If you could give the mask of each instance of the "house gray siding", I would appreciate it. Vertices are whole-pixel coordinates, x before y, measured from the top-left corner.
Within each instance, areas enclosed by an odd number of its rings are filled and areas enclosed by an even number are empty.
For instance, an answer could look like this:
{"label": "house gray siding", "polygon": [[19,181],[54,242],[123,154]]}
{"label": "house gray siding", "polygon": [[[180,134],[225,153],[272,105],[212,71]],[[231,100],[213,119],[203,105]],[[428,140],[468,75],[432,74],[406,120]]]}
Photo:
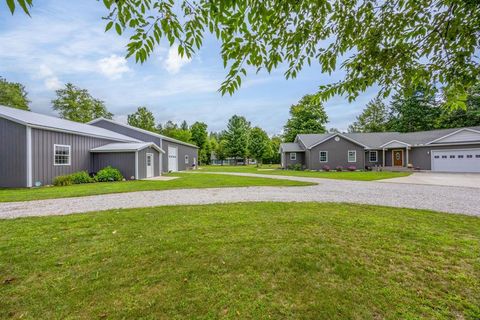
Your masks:
{"label": "house gray siding", "polygon": [[[72,134],[32,128],[32,181],[34,185],[38,180],[42,185],[51,184],[56,176],[63,175],[85,170],[90,171],[92,167],[92,158],[90,153],[90,149],[114,142],[109,140]],[[54,166],[54,144],[71,145],[71,164],[67,166]]]}
{"label": "house gray siding", "polygon": [[154,176],[158,176],[160,175],[159,168],[159,153],[158,151],[154,149],[149,147],[139,151],[138,154],[138,167],[139,179],[144,179],[147,177],[146,170],[146,154],[149,153],[153,154],[154,174]]}
{"label": "house gray siding", "polygon": [[373,151],[377,151],[377,162],[370,162],[370,158],[369,155],[370,150],[366,150],[365,153],[365,166],[371,167],[378,166],[382,166],[383,164],[383,151],[381,150],[371,150]]}
{"label": "house gray siding", "polygon": [[284,165],[285,163],[285,168],[288,168],[288,166],[298,164],[302,164],[300,165],[305,166],[305,153],[303,152],[295,152],[296,154],[296,160],[290,160],[290,156],[291,152],[286,152],[285,155],[285,160]]}
{"label": "house gray siding", "polygon": [[[162,144],[161,148],[165,151],[162,162],[163,172],[168,172],[168,147],[178,147],[178,154],[177,158],[178,164],[178,170],[183,171],[187,169],[187,167],[191,168],[193,164],[193,160],[195,157],[197,166],[198,166],[198,149],[196,148],[187,146],[164,140],[162,140]],[[185,156],[188,154],[189,158],[188,164],[185,163]]]}
{"label": "house gray siding", "polygon": [[27,187],[27,161],[26,156],[27,152],[26,137],[26,126],[16,123],[6,119],[0,118],[0,187]]}
{"label": "house gray siding", "polygon": [[457,145],[439,146],[431,145],[424,147],[413,147],[409,152],[409,162],[413,164],[414,167],[423,170],[431,170],[431,150],[456,150],[476,148],[480,148],[480,143],[476,144],[461,145]]}
{"label": "house gray siding", "polygon": [[[309,164],[308,169],[315,170],[320,170],[324,165],[328,165],[332,169],[338,166],[341,166],[345,168],[351,166],[356,166],[357,169],[363,169],[365,165],[365,151],[363,147],[341,137],[339,141],[337,141],[333,138],[326,141],[310,149]],[[319,151],[328,151],[328,162],[319,162]],[[356,150],[356,162],[348,162],[348,150]]]}
{"label": "house gray siding", "polygon": [[135,179],[135,152],[118,152],[112,153],[106,152],[104,153],[92,153],[92,160],[93,164],[92,169],[93,172],[97,172],[105,167],[110,166],[119,170],[122,174],[125,179],[130,180]]}

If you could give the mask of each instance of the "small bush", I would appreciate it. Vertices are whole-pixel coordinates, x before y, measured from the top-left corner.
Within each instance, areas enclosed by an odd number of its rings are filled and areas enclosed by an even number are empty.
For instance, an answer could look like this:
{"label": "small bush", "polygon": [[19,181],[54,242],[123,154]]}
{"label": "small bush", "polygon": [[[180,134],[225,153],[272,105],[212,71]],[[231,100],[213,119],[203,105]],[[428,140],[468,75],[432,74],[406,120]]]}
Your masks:
{"label": "small bush", "polygon": [[329,172],[330,170],[330,166],[326,165],[325,164],[322,168],[323,171]]}
{"label": "small bush", "polygon": [[342,166],[338,166],[334,169],[336,169],[336,171],[340,172],[344,169],[343,168]]}
{"label": "small bush", "polygon": [[346,170],[351,171],[356,171],[357,170],[356,166],[353,165],[346,168],[348,169]]}
{"label": "small bush", "polygon": [[62,175],[64,176],[59,176],[55,177],[53,181],[53,185],[58,186],[68,186],[73,184],[73,181],[71,175]]}
{"label": "small bush", "polygon": [[110,166],[108,166],[98,171],[95,177],[95,181],[101,182],[122,181],[123,177],[119,170]]}
{"label": "small bush", "polygon": [[292,164],[287,167],[288,170],[301,171],[303,170],[303,168],[301,164]]}
{"label": "small bush", "polygon": [[79,184],[90,183],[94,182],[94,179],[90,177],[88,173],[85,171],[81,171],[71,174],[70,176],[72,180],[73,184]]}

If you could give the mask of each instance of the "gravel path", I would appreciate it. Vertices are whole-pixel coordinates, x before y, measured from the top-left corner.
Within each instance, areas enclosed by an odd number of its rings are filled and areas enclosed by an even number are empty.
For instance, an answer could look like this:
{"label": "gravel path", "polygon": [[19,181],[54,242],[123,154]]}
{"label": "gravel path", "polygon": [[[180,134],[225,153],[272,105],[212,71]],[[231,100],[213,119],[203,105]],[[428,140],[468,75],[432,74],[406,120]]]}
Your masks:
{"label": "gravel path", "polygon": [[167,205],[180,205],[267,201],[296,202],[343,202],[423,209],[480,216],[480,190],[475,188],[404,184],[380,182],[369,182],[323,179],[315,178],[278,176],[242,173],[227,173],[234,175],[315,182],[319,185],[304,187],[254,187],[232,188],[186,189],[159,191],[150,191],[103,195],[73,198],[42,200],[23,202],[0,203],[0,218],[12,218],[32,216],[60,215],[112,209],[145,207]]}

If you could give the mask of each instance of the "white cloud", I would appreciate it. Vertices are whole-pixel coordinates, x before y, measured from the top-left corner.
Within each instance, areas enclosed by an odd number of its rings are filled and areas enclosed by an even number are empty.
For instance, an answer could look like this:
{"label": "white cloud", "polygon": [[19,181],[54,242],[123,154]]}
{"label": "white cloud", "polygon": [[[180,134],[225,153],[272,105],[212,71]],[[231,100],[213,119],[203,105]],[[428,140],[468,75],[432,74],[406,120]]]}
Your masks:
{"label": "white cloud", "polygon": [[97,63],[101,73],[111,79],[118,79],[122,77],[123,73],[131,71],[127,65],[127,61],[122,57],[121,57],[114,54],[109,57],[101,59]]}
{"label": "white cloud", "polygon": [[45,87],[50,90],[57,90],[61,88],[62,88],[63,85],[62,84],[57,77],[53,76],[55,77],[50,77],[44,80]]}
{"label": "white cloud", "polygon": [[185,57],[182,58],[178,53],[178,45],[174,45],[169,49],[167,58],[164,62],[163,65],[166,70],[171,74],[177,74],[183,66],[191,62],[191,59],[189,59]]}

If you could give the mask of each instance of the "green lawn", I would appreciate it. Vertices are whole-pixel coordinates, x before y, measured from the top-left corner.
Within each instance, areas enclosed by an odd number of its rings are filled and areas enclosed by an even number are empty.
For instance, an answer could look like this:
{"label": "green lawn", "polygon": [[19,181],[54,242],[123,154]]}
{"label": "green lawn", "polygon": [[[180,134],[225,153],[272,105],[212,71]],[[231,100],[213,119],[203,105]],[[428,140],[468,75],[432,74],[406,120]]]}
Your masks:
{"label": "green lawn", "polygon": [[251,203],[242,204],[164,207],[109,211],[78,215],[20,219],[0,221],[0,318],[45,319],[173,319],[210,319],[214,318],[251,319],[480,319],[480,218],[425,211],[360,205],[297,203]]}
{"label": "green lawn", "polygon": [[209,174],[199,174],[177,173],[168,176],[178,176],[178,179],[167,181],[160,181],[150,180],[86,184],[61,187],[45,187],[30,189],[25,188],[19,189],[0,189],[0,202],[6,202],[36,200],[45,199],[71,197],[77,197],[103,194],[129,192],[140,191],[188,188],[240,187],[249,186],[300,186],[313,185],[311,183],[283,180],[279,180],[257,177],[245,177],[221,175]]}
{"label": "green lawn", "polygon": [[345,171],[340,172],[332,171],[328,172],[318,171],[301,171],[285,170],[279,169],[279,165],[266,165],[259,167],[252,165],[246,166],[207,166],[201,167],[201,170],[205,172],[238,172],[249,173],[264,174],[290,176],[309,177],[348,180],[369,181],[393,178],[402,177],[410,175],[410,172],[389,172],[357,171],[353,172]]}

